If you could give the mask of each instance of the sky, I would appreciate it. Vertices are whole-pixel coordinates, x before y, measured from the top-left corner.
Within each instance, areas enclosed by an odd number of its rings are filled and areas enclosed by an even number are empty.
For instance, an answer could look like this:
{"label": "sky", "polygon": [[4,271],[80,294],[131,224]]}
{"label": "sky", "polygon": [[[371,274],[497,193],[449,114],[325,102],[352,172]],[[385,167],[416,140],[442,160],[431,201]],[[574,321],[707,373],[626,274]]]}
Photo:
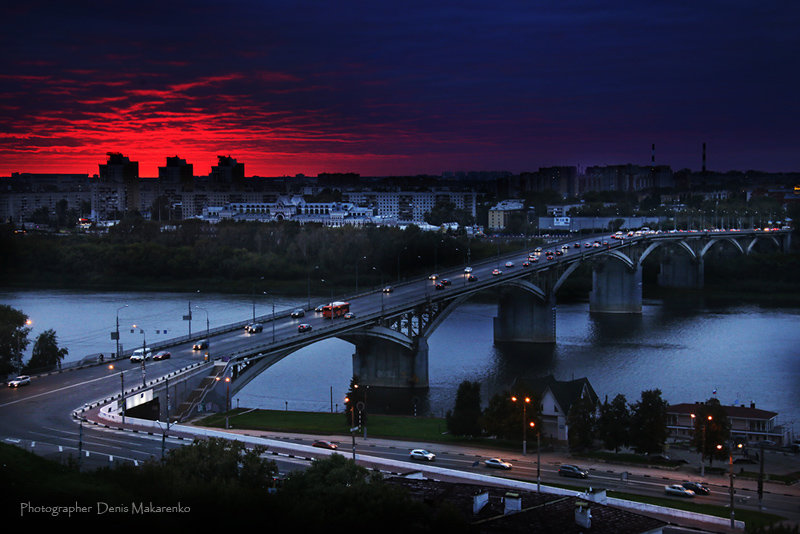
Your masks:
{"label": "sky", "polygon": [[246,176],[315,175],[322,172],[356,172],[367,177],[469,171],[534,171],[543,166],[576,165],[650,164],[654,143],[656,164],[700,170],[704,142],[708,170],[800,171],[800,1],[649,0],[645,2],[588,0],[422,2],[229,0],[224,2],[171,0],[31,2],[3,3],[0,27],[0,177],[16,172],[97,174],[108,152],[120,152],[139,164],[140,176],[155,177],[168,156],[178,156],[193,164],[195,175],[207,175],[219,155],[229,155],[245,165]]}

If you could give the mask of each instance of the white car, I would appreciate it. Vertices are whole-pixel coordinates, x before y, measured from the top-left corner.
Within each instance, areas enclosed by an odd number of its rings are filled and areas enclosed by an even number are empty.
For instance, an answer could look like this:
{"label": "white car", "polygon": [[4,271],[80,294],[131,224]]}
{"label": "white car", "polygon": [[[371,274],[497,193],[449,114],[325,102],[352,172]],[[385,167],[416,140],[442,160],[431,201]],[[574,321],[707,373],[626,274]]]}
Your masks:
{"label": "white car", "polygon": [[429,275],[428,279],[434,281],[438,279],[439,275],[434,273],[434,274]]}
{"label": "white car", "polygon": [[30,377],[27,375],[21,375],[8,382],[8,387],[17,388],[26,385],[30,385]]}
{"label": "white car", "polygon": [[143,360],[147,360],[151,358],[152,354],[151,350],[149,348],[145,349],[136,349],[130,357],[130,361],[135,363],[136,362],[140,362]]}
{"label": "white car", "polygon": [[674,484],[665,486],[665,494],[678,496],[685,497],[694,497],[695,492],[686,488],[679,484]]}
{"label": "white car", "polygon": [[509,261],[505,263],[505,267],[508,268],[512,268],[514,267],[514,263],[511,261]]}
{"label": "white car", "polygon": [[435,454],[432,453],[424,449],[415,449],[410,452],[410,459],[415,460],[435,461]]}
{"label": "white car", "polygon": [[473,271],[472,267],[467,267],[464,269],[464,273],[468,274],[472,272]]}
{"label": "white car", "polygon": [[503,460],[499,458],[490,458],[483,461],[487,468],[488,467],[509,470],[512,468],[512,464]]}

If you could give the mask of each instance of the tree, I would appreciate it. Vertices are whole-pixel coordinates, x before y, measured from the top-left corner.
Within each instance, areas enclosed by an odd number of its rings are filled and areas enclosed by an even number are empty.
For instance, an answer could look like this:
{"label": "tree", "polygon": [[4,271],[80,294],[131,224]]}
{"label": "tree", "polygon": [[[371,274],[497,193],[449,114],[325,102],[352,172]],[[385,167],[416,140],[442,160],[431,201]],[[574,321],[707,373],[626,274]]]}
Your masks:
{"label": "tree", "polygon": [[619,393],[610,403],[606,400],[600,408],[600,415],[598,421],[598,434],[604,445],[608,449],[612,449],[617,453],[621,447],[629,445],[630,440],[631,420],[631,416],[625,396]]}
{"label": "tree", "polygon": [[668,404],[662,397],[659,389],[645,391],[641,392],[641,400],[632,406],[631,427],[631,441],[635,451],[641,453],[658,453],[662,451],[667,437],[667,410]]}
{"label": "tree", "polygon": [[585,395],[572,403],[567,416],[569,446],[571,450],[582,450],[590,448],[593,444],[595,424],[595,404],[588,395]]}
{"label": "tree", "polygon": [[480,384],[477,382],[463,381],[458,387],[454,409],[446,413],[446,421],[448,430],[451,434],[466,436],[477,436],[481,434]]}
{"label": "tree", "polygon": [[64,348],[59,348],[57,342],[56,333],[53,329],[48,329],[40,334],[35,341],[31,358],[26,366],[26,370],[50,370],[57,366],[60,368],[60,363],[68,354],[68,349]]}
{"label": "tree", "polygon": [[365,409],[359,409],[359,404],[365,402],[366,387],[359,385],[359,378],[356,374],[351,379],[348,391],[346,395],[344,404],[345,408],[346,424],[350,427],[360,426],[366,422],[366,406],[362,404]]}
{"label": "tree", "polygon": [[[536,425],[532,428],[540,428],[541,403],[530,393],[526,391],[519,391],[515,395],[505,392],[493,396],[482,416],[483,428],[487,434],[506,439],[521,439],[523,435],[522,425],[527,426],[528,433],[534,433],[529,425],[532,421]],[[527,397],[529,402],[524,401]]]}
{"label": "tree", "polygon": [[248,449],[243,442],[231,441],[219,438],[196,439],[191,446],[179,447],[169,451],[163,462],[153,463],[152,468],[163,469],[160,479],[164,484],[171,483],[175,489],[213,487],[220,489],[237,487],[256,490],[264,490],[272,485],[272,478],[277,472],[276,462],[260,457],[267,449],[259,445]]}
{"label": "tree", "polygon": [[5,304],[0,304],[0,375],[5,375],[22,368],[22,355],[29,343],[28,336],[30,329],[27,325],[29,323],[27,315]]}
{"label": "tree", "polygon": [[[710,466],[714,458],[726,460],[728,452],[724,445],[730,436],[731,425],[726,412],[717,398],[712,397],[703,404],[698,404],[694,416],[694,432],[691,443],[704,459],[709,458]],[[723,449],[718,449],[716,445],[723,445]]]}

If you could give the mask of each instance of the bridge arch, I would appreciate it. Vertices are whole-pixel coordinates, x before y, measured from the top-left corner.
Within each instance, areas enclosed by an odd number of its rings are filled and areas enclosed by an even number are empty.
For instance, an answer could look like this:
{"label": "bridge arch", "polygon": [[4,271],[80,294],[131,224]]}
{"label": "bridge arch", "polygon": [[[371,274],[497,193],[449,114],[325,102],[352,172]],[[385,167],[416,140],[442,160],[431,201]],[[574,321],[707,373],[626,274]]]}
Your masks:
{"label": "bridge arch", "polygon": [[689,244],[684,240],[677,241],[675,240],[655,240],[650,243],[640,256],[639,261],[641,264],[645,259],[645,258],[658,248],[661,247],[671,246],[686,253],[693,262],[699,260],[698,256]]}
{"label": "bridge arch", "polygon": [[737,250],[743,255],[747,255],[749,252],[749,247],[746,251],[739,242],[735,239],[731,237],[724,237],[720,238],[712,238],[704,245],[699,254],[700,258],[704,258],[709,250],[716,245],[723,245],[729,243]]}

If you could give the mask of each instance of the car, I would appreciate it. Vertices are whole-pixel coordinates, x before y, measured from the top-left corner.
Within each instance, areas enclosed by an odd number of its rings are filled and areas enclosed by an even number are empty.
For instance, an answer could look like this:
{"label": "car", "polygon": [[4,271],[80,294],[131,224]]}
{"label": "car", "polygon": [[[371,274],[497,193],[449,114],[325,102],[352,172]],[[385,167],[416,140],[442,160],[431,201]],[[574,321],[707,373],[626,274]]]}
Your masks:
{"label": "car", "polygon": [[534,251],[536,253],[540,253],[542,252],[542,248],[540,247],[536,247]]}
{"label": "car", "polygon": [[248,324],[245,328],[245,331],[249,333],[258,333],[263,331],[263,325],[260,323],[250,323],[252,324]]}
{"label": "car", "polygon": [[352,319],[356,317],[356,315],[352,312],[348,312],[344,315],[344,319]]}
{"label": "car", "polygon": [[443,278],[445,279],[441,279],[441,283],[446,286],[451,285],[451,281],[449,279]]}
{"label": "car", "polygon": [[169,359],[171,358],[171,354],[169,351],[163,350],[158,352],[153,356],[153,360],[162,360]]}
{"label": "car", "polygon": [[468,267],[470,266],[466,267],[465,266],[464,273],[467,274],[472,273],[472,267]]}
{"label": "car", "polygon": [[680,484],[673,484],[665,486],[665,494],[670,495],[693,498],[695,494],[692,490],[686,488]]}
{"label": "car", "polygon": [[573,248],[580,248],[580,243],[574,243]]}
{"label": "car", "polygon": [[710,495],[710,489],[701,483],[689,481],[684,481],[682,484],[683,487],[694,492],[696,496],[697,495]]}
{"label": "car", "polygon": [[512,464],[503,460],[499,458],[489,458],[483,461],[486,467],[493,468],[508,470],[512,469]]}
{"label": "car", "polygon": [[203,340],[198,341],[193,344],[192,350],[201,350],[206,349],[209,347],[209,343],[207,339],[203,339]]}
{"label": "car", "polygon": [[314,311],[317,313],[322,313],[324,309],[325,305],[326,304],[321,304],[317,306]]}
{"label": "car", "polygon": [[437,284],[436,282],[435,289],[437,290],[441,290],[445,289],[445,284],[441,283],[443,282],[438,282]]}
{"label": "car", "polygon": [[9,381],[7,385],[12,388],[17,388],[26,385],[30,385],[30,376],[26,375],[21,375]]}
{"label": "car", "polygon": [[299,318],[304,316],[304,310],[301,308],[296,308],[298,309],[294,309],[290,314],[290,318]]}
{"label": "car", "polygon": [[391,286],[386,286],[382,289],[383,293],[389,293],[393,292],[393,287]]}
{"label": "car", "polygon": [[529,259],[531,260],[529,261],[533,262],[537,262],[539,261],[539,257],[533,257]]}
{"label": "car", "polygon": [[298,332],[302,333],[303,332],[310,331],[312,330],[312,326],[309,324],[303,323],[298,326]]}
{"label": "car", "polygon": [[492,272],[493,277],[494,276],[497,276],[502,274],[502,271],[498,269],[494,269]]}
{"label": "car", "polygon": [[522,263],[522,266],[525,267],[529,267],[530,265],[531,264],[527,261],[526,261]]}
{"label": "car", "polygon": [[473,282],[478,280],[477,276],[470,274],[467,278],[467,279],[469,282]]}
{"label": "car", "polygon": [[415,449],[410,452],[409,456],[411,460],[416,460],[435,461],[435,454],[428,451],[424,449]]}
{"label": "car", "polygon": [[569,464],[563,464],[559,467],[558,474],[561,476],[572,477],[577,478],[581,478],[585,479],[589,477],[589,471],[575,465]]}
{"label": "car", "polygon": [[508,268],[512,268],[514,267],[514,263],[511,261],[509,261],[505,263],[505,267]]}
{"label": "car", "polygon": [[317,440],[311,445],[314,447],[327,449],[332,450],[337,450],[338,446],[335,444],[329,441],[323,440]]}
{"label": "car", "polygon": [[150,359],[152,356],[152,351],[148,348],[142,348],[134,350],[130,357],[130,361],[135,363]]}
{"label": "car", "polygon": [[432,274],[427,278],[430,280],[434,280],[434,281],[438,279],[439,275],[437,274]]}

